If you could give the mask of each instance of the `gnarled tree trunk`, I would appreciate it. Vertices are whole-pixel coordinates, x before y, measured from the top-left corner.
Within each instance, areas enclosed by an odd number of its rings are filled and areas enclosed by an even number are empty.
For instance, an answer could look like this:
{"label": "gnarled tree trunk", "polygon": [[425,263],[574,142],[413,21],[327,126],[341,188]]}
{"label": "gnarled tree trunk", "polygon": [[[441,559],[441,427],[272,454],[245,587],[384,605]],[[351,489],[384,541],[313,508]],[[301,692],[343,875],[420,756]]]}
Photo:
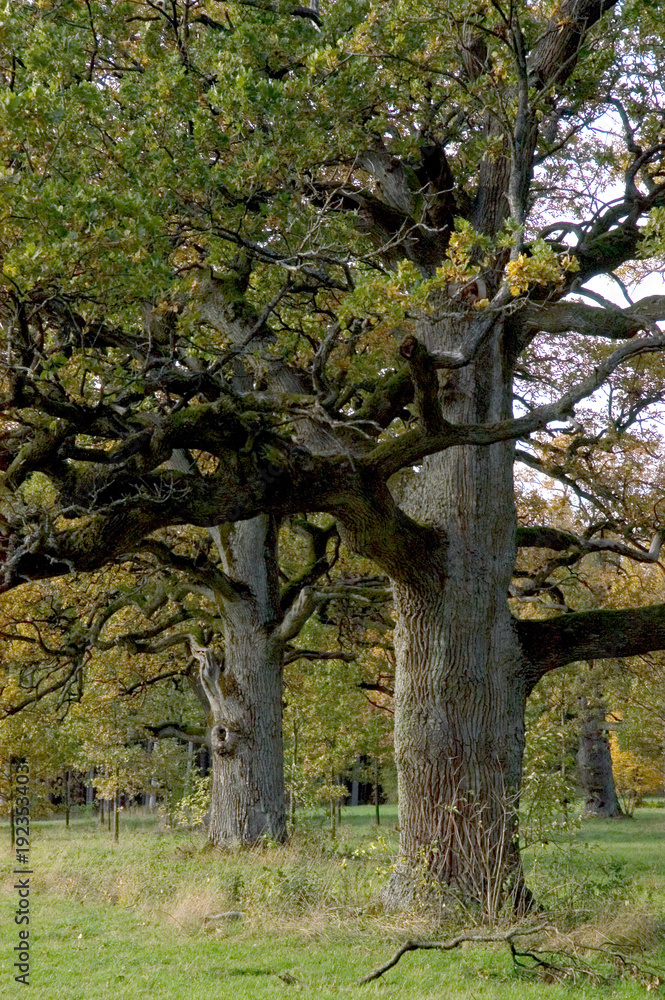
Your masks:
{"label": "gnarled tree trunk", "polygon": [[242,627],[242,615],[233,624],[233,633],[227,643],[223,670],[218,677],[218,697],[212,713],[211,740],[213,772],[213,786],[208,838],[212,844],[253,843],[263,836],[279,842],[286,837],[286,820],[284,794],[282,728],[282,681],[283,651],[280,644],[272,641],[265,629],[250,620],[251,610],[246,619],[244,634],[235,630]]}
{"label": "gnarled tree trunk", "polygon": [[193,648],[201,665],[201,685],[205,692],[211,735],[213,786],[208,830],[210,842],[216,845],[251,844],[263,836],[279,842],[287,836],[283,771],[282,710],[282,682],[284,644],[278,628],[280,621],[276,552],[276,530],[273,519],[262,516],[224,527],[217,536],[225,573],[238,586],[234,599],[224,599],[222,610],[224,621],[224,656],[222,661],[206,649]]}
{"label": "gnarled tree trunk", "polygon": [[[424,873],[431,884],[480,907],[488,918],[496,917],[511,879],[517,904],[528,905],[514,837],[524,741],[524,704],[535,678],[507,603],[515,557],[516,519],[512,469],[514,453],[512,442],[453,447],[425,459],[406,506],[407,513],[432,530],[432,562],[424,573],[421,562],[394,572],[397,625],[395,644],[397,656],[395,738],[400,800],[401,860],[385,896],[400,904]],[[501,295],[489,272],[486,281],[462,289],[449,285],[450,297],[439,303],[443,319],[421,322],[417,337],[431,361],[420,359],[416,340],[402,353],[409,358],[421,425],[434,435],[446,425],[490,425],[512,418],[512,373],[521,320],[507,316],[473,327],[487,296],[497,309]],[[509,142],[504,132],[501,152],[481,162],[473,218],[475,228],[494,237],[509,214],[518,226],[526,221],[539,119],[528,101],[528,82],[539,87],[546,81],[564,81],[572,71],[579,42],[604,9],[592,0],[567,0],[527,57],[520,31],[512,34],[521,83],[509,95],[518,108]],[[436,377],[431,359],[437,355],[458,360]],[[464,62],[472,78],[485,71],[485,57]],[[487,115],[486,135],[497,134],[497,118]]]}

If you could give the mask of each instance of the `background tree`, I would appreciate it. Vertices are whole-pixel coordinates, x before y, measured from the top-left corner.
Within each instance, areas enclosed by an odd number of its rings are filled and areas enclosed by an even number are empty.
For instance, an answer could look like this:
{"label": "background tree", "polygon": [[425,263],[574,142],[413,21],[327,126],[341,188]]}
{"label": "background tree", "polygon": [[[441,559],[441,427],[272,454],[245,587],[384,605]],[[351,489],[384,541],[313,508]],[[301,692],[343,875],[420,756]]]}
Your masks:
{"label": "background tree", "polygon": [[[182,686],[197,695],[206,723],[192,715],[191,698],[159,715],[154,695],[143,722],[152,737],[172,737],[210,747],[213,765],[213,797],[208,826],[211,843],[252,842],[264,835],[279,841],[286,835],[282,749],[282,672],[284,660],[329,656],[325,648],[296,650],[290,643],[317,607],[342,604],[363,616],[386,600],[385,586],[379,577],[340,577],[350,560],[340,561],[333,578],[330,574],[340,542],[334,521],[322,527],[301,518],[282,530],[285,569],[278,569],[277,529],[266,539],[267,524],[254,523],[238,538],[215,532],[218,545],[207,532],[173,529],[148,543],[118,570],[108,571],[70,586],[41,585],[42,617],[29,603],[21,613],[15,611],[16,599],[10,594],[4,598],[6,637],[19,647],[36,650],[26,663],[8,661],[3,711],[10,716],[48,697],[56,711],[82,699],[89,683],[95,692],[106,681],[103,699],[135,699],[154,686]],[[91,766],[100,767],[109,788],[119,760],[105,761],[109,753],[126,757],[126,739],[102,738],[96,722],[85,740]],[[270,621],[258,610],[256,594],[261,595],[260,574],[270,571],[272,583]],[[88,697],[82,713],[86,719],[99,716]],[[242,740],[227,735],[220,743],[219,728],[225,733],[245,733]],[[354,654],[345,652],[336,655],[352,660]],[[254,587],[236,581],[252,578]],[[327,573],[317,590],[311,586]]]}
{"label": "background tree", "polygon": [[[79,620],[88,620],[101,588],[89,580],[31,586],[4,598],[0,631],[3,640],[0,673],[3,689],[0,735],[5,756],[24,755],[30,759],[37,806],[41,799],[47,809],[57,803],[68,819],[78,785],[96,793],[98,804],[111,823],[111,811],[118,815],[118,797],[124,795],[125,801],[148,789],[162,793],[168,785],[175,796],[181,783],[173,746],[169,758],[168,739],[157,746],[154,734],[163,732],[162,719],[178,719],[180,736],[199,719],[195,700],[187,691],[184,663],[174,669],[167,661],[168,647],[160,664],[128,651],[124,643],[107,642],[82,644]],[[107,585],[113,576],[117,585],[119,573],[105,573]],[[132,625],[124,605],[126,630]],[[132,645],[126,633],[121,639]],[[178,690],[173,682],[186,685]]]}

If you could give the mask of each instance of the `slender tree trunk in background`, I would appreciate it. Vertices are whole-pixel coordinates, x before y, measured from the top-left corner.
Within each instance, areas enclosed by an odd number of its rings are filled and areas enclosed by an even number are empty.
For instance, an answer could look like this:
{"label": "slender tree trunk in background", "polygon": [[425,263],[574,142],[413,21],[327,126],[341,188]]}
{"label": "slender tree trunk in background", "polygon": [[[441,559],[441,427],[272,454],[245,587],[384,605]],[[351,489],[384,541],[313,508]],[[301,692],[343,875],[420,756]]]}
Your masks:
{"label": "slender tree trunk in background", "polygon": [[375,760],[374,781],[375,814],[377,828],[380,825],[380,815],[379,792],[379,765]]}
{"label": "slender tree trunk in background", "polygon": [[91,768],[87,776],[88,780],[85,790],[85,802],[86,806],[93,804],[95,795],[94,794],[94,787],[93,783],[94,777],[94,768]]}
{"label": "slender tree trunk in background", "polygon": [[291,833],[295,828],[295,811],[296,807],[295,794],[295,778],[298,756],[298,726],[297,721],[294,717],[293,722],[293,738],[292,761],[292,769],[293,779],[290,786],[289,803],[289,825]]}
{"label": "slender tree trunk in background", "polygon": [[[145,792],[142,798],[143,805],[148,807],[148,809],[152,811],[156,804],[156,798],[151,792]],[[153,752],[153,742],[149,740],[146,743],[146,751],[149,756]],[[151,777],[150,782],[151,785],[155,784],[155,779]]]}
{"label": "slender tree trunk in background", "polygon": [[185,789],[185,793],[188,794],[191,792],[192,784],[192,775],[194,763],[196,744],[189,740],[188,745],[188,753],[186,766]]}
{"label": "slender tree trunk in background", "polygon": [[623,816],[616,793],[612,765],[612,760],[607,732],[606,715],[606,707],[601,699],[582,697],[580,701],[580,725],[579,744],[577,756],[579,783],[585,803],[582,818],[619,818]]}
{"label": "slender tree trunk in background", "polygon": [[[151,792],[149,796],[148,801],[148,807],[151,811],[155,809],[157,805],[157,796],[155,792]],[[157,784],[157,780],[154,776],[151,780],[151,786],[156,787],[158,783]]]}
{"label": "slender tree trunk in background", "polygon": [[[567,774],[567,753],[565,733],[566,711],[565,697],[564,693],[565,677],[562,683],[562,697],[560,713],[561,747],[560,769],[563,786],[565,789],[565,782]],[[569,814],[569,800],[564,791],[564,796],[561,803],[562,811],[564,819],[567,822]]]}
{"label": "slender tree trunk in background", "polygon": [[[334,799],[330,799],[330,839],[334,840],[337,834],[337,827],[335,821],[337,814],[337,804]],[[334,774],[330,776],[330,780],[331,786],[335,781],[335,776]]]}
{"label": "slender tree trunk in background", "polygon": [[69,828],[70,822],[71,794],[71,772],[67,769],[65,776],[65,817],[66,827]]}
{"label": "slender tree trunk in background", "polygon": [[11,762],[10,764],[10,784],[9,799],[10,821],[10,829],[11,851],[13,852],[15,848],[16,834],[15,822],[14,801],[13,775],[12,773]]}
{"label": "slender tree trunk in background", "polygon": [[113,806],[114,805],[113,811],[114,821],[114,842],[119,842],[119,792],[117,787],[114,794]]}
{"label": "slender tree trunk in background", "polygon": [[200,777],[207,777],[210,772],[210,750],[208,746],[204,745],[199,748],[198,767],[198,772]]}
{"label": "slender tree trunk in background", "polygon": [[[112,806],[113,802],[112,798],[108,798],[110,799],[106,799],[106,810],[107,830],[110,834],[111,831],[112,819]],[[107,779],[110,776],[110,772],[108,766],[104,770],[104,774]]]}

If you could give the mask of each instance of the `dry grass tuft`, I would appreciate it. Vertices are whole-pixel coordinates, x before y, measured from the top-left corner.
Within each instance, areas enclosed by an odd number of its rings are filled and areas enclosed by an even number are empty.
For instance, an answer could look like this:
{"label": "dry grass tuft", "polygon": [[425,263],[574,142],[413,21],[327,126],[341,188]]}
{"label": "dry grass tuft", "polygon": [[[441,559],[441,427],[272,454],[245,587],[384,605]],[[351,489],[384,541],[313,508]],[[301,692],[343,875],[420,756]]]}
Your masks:
{"label": "dry grass tuft", "polygon": [[205,926],[205,918],[226,909],[224,902],[219,895],[211,891],[199,890],[180,895],[164,912],[178,925],[189,932]]}
{"label": "dry grass tuft", "polygon": [[627,909],[603,920],[597,919],[580,925],[564,937],[574,947],[583,949],[585,944],[595,948],[601,948],[611,944],[620,950],[640,952],[647,952],[656,948],[665,941],[665,916],[639,909],[633,910]]}

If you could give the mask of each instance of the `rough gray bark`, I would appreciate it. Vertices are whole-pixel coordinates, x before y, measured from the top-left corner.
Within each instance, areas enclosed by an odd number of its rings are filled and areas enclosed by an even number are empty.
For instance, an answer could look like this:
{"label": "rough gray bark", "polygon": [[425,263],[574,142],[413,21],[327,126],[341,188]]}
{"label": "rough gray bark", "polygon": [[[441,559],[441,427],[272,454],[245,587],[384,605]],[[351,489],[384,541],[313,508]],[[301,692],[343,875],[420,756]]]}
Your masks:
{"label": "rough gray bark", "polygon": [[580,726],[578,751],[577,756],[579,782],[584,801],[583,819],[598,818],[620,818],[623,814],[616,794],[606,720],[606,708],[602,700],[591,696],[580,698],[579,722]]}
{"label": "rough gray bark", "polygon": [[235,600],[224,600],[221,609],[224,619],[224,659],[201,647],[192,646],[200,665],[200,686],[207,702],[211,737],[213,788],[208,830],[210,842],[216,845],[249,844],[264,836],[279,842],[286,836],[281,713],[284,643],[277,629],[281,621],[277,572],[275,526],[270,517],[264,516],[227,527],[217,534],[225,572],[229,579],[240,585]]}
{"label": "rough gray bark", "polygon": [[[524,739],[524,703],[536,671],[520,642],[506,602],[514,566],[516,522],[512,476],[513,448],[509,442],[449,449],[425,458],[405,509],[438,535],[439,545],[431,554],[428,573],[420,566],[411,581],[406,573],[394,583],[397,615],[395,747],[398,767],[400,812],[400,862],[386,893],[389,903],[407,902],[422,875],[478,904],[488,917],[496,916],[503,901],[505,884],[512,874],[518,905],[529,905],[513,843]],[[439,366],[448,369],[436,385],[433,365],[423,362],[416,344],[408,345],[416,403],[424,430],[433,436],[449,433],[450,425],[495,424],[511,417],[512,363],[511,329],[498,320],[477,339],[470,324],[450,321],[422,326],[418,337],[432,358],[453,356],[461,344],[472,342],[471,364]],[[528,108],[526,80],[537,87],[569,77],[586,31],[603,13],[603,5],[571,0],[554,19],[527,61],[518,29],[513,34],[516,58],[525,74],[514,95],[519,107],[509,150],[482,165],[472,221],[479,230],[493,235],[509,212],[520,223],[525,216],[537,135],[537,122]],[[517,321],[513,344],[525,336]],[[488,134],[496,125],[488,120]]]}
{"label": "rough gray bark", "polygon": [[208,594],[217,602],[223,622],[223,657],[190,638],[190,647],[200,667],[194,686],[208,718],[212,759],[213,785],[208,827],[210,841],[215,845],[250,844],[265,836],[279,843],[286,838],[286,815],[283,768],[282,701],[285,650],[315,609],[316,599],[309,584],[329,567],[324,554],[333,530],[312,529],[312,561],[299,578],[280,591],[277,555],[277,526],[274,518],[265,515],[210,530],[221,556],[222,571],[203,573],[212,585]]}
{"label": "rough gray bark", "polygon": [[589,659],[617,658],[639,655],[655,650],[665,649],[665,605],[651,605],[646,607],[616,610],[602,610],[570,614],[539,622],[525,620],[517,623],[520,641],[532,671],[532,686],[547,672],[569,663]]}
{"label": "rough gray bark", "polygon": [[[523,719],[526,694],[522,653],[506,601],[514,564],[516,522],[512,475],[512,443],[501,443],[487,447],[454,448],[425,460],[405,506],[439,537],[439,549],[430,553],[429,574],[413,565],[413,579],[395,584],[396,627],[395,748],[398,767],[402,863],[386,897],[397,904],[410,894],[408,871],[418,874],[425,856],[430,878],[450,886],[485,908],[496,910],[513,859],[514,809],[520,780],[524,733]],[[502,324],[496,324],[476,360],[458,373],[447,373],[440,390],[443,418],[452,422],[477,422],[504,419],[510,407],[510,384]],[[447,351],[458,332],[442,324],[423,330],[423,340],[431,351]]]}

